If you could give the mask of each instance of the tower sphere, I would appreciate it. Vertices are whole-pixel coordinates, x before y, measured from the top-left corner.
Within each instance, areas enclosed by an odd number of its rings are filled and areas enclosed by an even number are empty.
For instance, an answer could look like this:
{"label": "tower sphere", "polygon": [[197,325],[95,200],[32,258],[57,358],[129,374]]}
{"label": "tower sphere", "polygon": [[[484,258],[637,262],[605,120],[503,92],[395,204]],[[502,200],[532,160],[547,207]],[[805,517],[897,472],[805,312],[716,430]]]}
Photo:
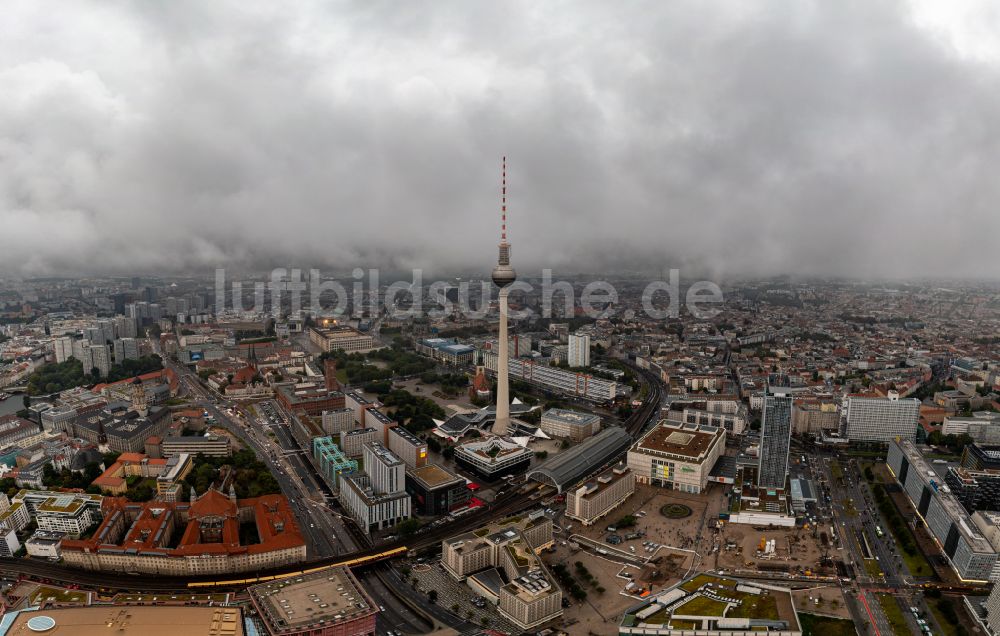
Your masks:
{"label": "tower sphere", "polygon": [[499,264],[492,270],[492,282],[500,288],[510,286],[516,279],[516,271],[509,265],[503,265]]}

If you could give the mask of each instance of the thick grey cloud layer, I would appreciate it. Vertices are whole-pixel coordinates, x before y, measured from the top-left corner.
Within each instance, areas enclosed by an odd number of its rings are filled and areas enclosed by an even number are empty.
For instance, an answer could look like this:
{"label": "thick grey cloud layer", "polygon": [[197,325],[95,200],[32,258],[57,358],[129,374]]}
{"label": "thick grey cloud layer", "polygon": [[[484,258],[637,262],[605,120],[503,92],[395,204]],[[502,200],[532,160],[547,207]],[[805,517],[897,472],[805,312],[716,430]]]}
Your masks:
{"label": "thick grey cloud layer", "polygon": [[[215,266],[379,266],[488,269],[496,251],[499,156],[510,157],[510,213],[515,265],[573,270],[676,266],[723,275],[787,273],[887,276],[998,276],[1000,180],[994,175],[1000,154],[1000,66],[909,3],[889,0],[583,3],[391,2],[336,3],[210,2],[22,2],[7,3],[0,31],[0,274],[173,270],[210,272]],[[990,14],[967,9],[961,18],[988,36]]]}

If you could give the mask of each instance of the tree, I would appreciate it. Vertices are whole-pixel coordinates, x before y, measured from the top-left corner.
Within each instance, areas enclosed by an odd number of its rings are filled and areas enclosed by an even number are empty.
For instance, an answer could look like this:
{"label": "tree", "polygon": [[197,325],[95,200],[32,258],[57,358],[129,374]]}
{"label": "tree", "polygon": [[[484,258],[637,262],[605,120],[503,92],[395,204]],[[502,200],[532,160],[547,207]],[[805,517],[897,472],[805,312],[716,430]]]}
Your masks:
{"label": "tree", "polygon": [[22,399],[22,402],[24,409],[29,409],[31,404],[31,397],[27,394],[25,394]]}
{"label": "tree", "polygon": [[418,520],[414,518],[409,518],[399,524],[398,529],[400,534],[405,537],[409,537],[416,533],[420,529],[420,524]]}
{"label": "tree", "polygon": [[436,603],[436,602],[438,598],[438,593],[436,589],[431,589],[428,593],[429,602],[432,603]]}

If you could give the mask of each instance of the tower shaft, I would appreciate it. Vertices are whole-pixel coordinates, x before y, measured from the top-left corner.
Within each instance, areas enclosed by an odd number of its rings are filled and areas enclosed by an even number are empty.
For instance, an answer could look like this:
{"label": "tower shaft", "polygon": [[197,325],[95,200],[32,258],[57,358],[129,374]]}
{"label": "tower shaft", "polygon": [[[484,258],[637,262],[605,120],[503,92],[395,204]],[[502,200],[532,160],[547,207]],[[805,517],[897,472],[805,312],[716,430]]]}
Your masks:
{"label": "tower shaft", "polygon": [[507,319],[508,315],[508,299],[509,287],[504,287],[499,290],[499,300],[500,318],[498,339],[499,343],[497,376],[498,380],[497,391],[496,418],[492,431],[497,435],[507,435],[510,427],[509,366],[509,344]]}

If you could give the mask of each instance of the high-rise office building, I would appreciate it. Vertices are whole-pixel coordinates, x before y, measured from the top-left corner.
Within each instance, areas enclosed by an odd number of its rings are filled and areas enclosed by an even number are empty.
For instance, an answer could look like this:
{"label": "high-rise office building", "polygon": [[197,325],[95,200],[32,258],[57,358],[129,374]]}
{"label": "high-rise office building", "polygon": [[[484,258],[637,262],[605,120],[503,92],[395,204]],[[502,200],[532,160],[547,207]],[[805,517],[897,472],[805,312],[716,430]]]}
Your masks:
{"label": "high-rise office building", "polygon": [[73,338],[68,336],[53,339],[53,344],[56,363],[62,363],[71,357],[73,357]]}
{"label": "high-rise office building", "polygon": [[364,444],[364,472],[347,472],[341,474],[339,486],[341,502],[363,531],[367,533],[371,531],[393,526],[411,516],[411,500],[405,489],[405,463],[377,441],[372,441]]}
{"label": "high-rise office building", "polygon": [[84,373],[89,373],[96,368],[101,378],[105,378],[109,375],[112,364],[112,359],[111,348],[107,345],[90,344],[83,346],[81,360],[83,367]]}
{"label": "high-rise office building", "polygon": [[568,336],[568,363],[570,367],[586,367],[590,365],[590,335],[574,335]]}
{"label": "high-rise office building", "polygon": [[900,399],[897,392],[890,391],[885,398],[878,397],[846,396],[842,413],[844,425],[843,435],[851,441],[890,442],[898,438],[915,441],[920,414],[920,401],[914,398]]}
{"label": "high-rise office building", "polygon": [[135,319],[128,316],[120,315],[113,318],[115,336],[118,338],[134,338],[138,337],[138,333],[136,321]]}
{"label": "high-rise office building", "polygon": [[[507,240],[506,229],[506,168],[504,156],[502,167],[502,229],[499,247],[498,263],[492,273],[492,280],[499,289],[498,296],[500,315],[498,343],[508,343],[508,301],[509,287],[516,279],[516,272],[510,265],[510,245]],[[502,436],[507,434],[510,426],[509,370],[509,351],[507,346],[499,346],[497,378],[498,377],[496,418],[492,429],[495,434]]]}
{"label": "high-rise office building", "polygon": [[116,364],[120,364],[127,359],[138,359],[140,356],[138,341],[134,338],[119,338],[114,341],[114,360]]}
{"label": "high-rise office building", "polygon": [[762,419],[757,485],[762,488],[785,488],[792,423],[792,408],[793,398],[780,389],[769,388],[764,400]]}

